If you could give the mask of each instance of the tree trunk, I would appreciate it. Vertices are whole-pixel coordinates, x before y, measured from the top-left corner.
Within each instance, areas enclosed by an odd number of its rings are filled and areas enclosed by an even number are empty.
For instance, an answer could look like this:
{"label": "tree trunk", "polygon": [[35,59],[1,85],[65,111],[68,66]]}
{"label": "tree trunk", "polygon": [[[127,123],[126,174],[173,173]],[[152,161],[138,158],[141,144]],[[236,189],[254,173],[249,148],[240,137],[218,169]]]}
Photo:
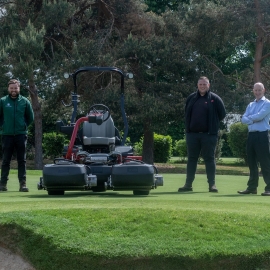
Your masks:
{"label": "tree trunk", "polygon": [[35,135],[35,169],[41,170],[43,167],[42,143],[42,122],[41,105],[38,99],[38,96],[36,86],[32,77],[29,81],[29,90],[32,103],[32,105],[34,113]]}
{"label": "tree trunk", "polygon": [[263,49],[264,37],[264,33],[262,28],[261,27],[263,23],[262,12],[261,12],[259,0],[255,0],[256,14],[257,19],[256,32],[257,36],[255,52],[254,67],[254,83],[259,82],[261,82],[261,69]]}
{"label": "tree trunk", "polygon": [[144,131],[143,150],[143,160],[145,163],[152,164],[154,163],[153,153],[154,145],[154,134],[151,128],[151,124],[150,120],[147,120],[144,124]]}

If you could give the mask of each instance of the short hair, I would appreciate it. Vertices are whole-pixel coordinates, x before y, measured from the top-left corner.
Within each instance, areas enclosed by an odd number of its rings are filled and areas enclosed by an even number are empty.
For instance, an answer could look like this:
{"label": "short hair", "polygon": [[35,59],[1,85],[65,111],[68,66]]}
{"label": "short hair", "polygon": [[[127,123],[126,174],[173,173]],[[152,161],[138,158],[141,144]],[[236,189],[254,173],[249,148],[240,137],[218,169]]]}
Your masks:
{"label": "short hair", "polygon": [[203,76],[201,76],[198,81],[200,80],[204,80],[208,82],[209,84],[209,79],[207,77]]}
{"label": "short hair", "polygon": [[20,88],[20,82],[19,81],[15,79],[11,79],[8,83],[8,87],[10,84],[17,84]]}
{"label": "short hair", "polygon": [[262,88],[260,89],[265,89],[263,84],[260,82],[258,82],[254,84],[253,88],[256,86],[254,85],[258,85]]}

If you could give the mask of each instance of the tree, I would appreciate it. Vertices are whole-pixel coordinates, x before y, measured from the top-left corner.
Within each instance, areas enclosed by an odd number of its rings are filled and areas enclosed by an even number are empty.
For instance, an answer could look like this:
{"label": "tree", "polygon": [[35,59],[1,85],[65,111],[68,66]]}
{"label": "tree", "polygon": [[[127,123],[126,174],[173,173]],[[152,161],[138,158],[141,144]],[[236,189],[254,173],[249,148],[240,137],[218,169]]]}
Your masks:
{"label": "tree", "polygon": [[168,127],[168,122],[178,119],[182,116],[183,110],[183,95],[179,90],[180,84],[177,82],[180,81],[181,65],[180,59],[182,54],[179,50],[175,50],[175,43],[170,36],[163,37],[153,34],[146,39],[130,36],[123,45],[122,49],[122,53],[125,58],[129,60],[129,64],[132,71],[135,75],[135,80],[134,89],[130,90],[128,97],[128,111],[131,122],[140,122],[143,126],[144,137],[143,148],[143,160],[148,163],[153,163],[153,136],[154,132],[165,135]]}
{"label": "tree", "polygon": [[[35,146],[35,156],[36,166],[39,170],[42,166],[42,151],[39,151],[42,149],[41,142],[38,138],[42,138],[42,124],[41,107],[40,103],[38,99],[37,90],[34,77],[35,77],[35,70],[42,68],[42,64],[39,60],[41,54],[43,50],[43,37],[45,33],[44,27],[41,27],[38,31],[29,20],[24,27],[24,29],[19,30],[13,37],[6,40],[4,47],[4,54],[2,55],[2,59],[11,66],[11,71],[14,77],[19,74],[23,74],[21,77],[23,81],[23,85],[28,88],[32,102],[32,105],[35,117],[35,133],[36,137]],[[29,85],[25,86],[25,79],[27,79]]]}
{"label": "tree", "polygon": [[[148,7],[147,12],[150,11],[152,11],[158,14],[164,13],[167,9],[172,10],[176,10],[178,7],[180,1],[178,0],[144,0]],[[190,1],[188,0],[182,0],[181,2],[187,3]]]}
{"label": "tree", "polygon": [[[270,43],[269,39],[270,35],[270,16],[269,1],[264,1],[254,0],[255,9],[254,12],[256,15],[256,21],[255,28],[256,38],[254,64],[254,82],[260,82],[262,79],[262,74],[268,80],[270,81],[270,76],[266,74],[269,72],[269,66],[263,65],[263,62],[269,62],[268,58],[270,57],[270,53],[269,51],[270,47]],[[270,82],[267,84],[270,85]]]}
{"label": "tree", "polygon": [[[179,90],[179,81],[181,81],[179,73],[183,74],[183,66],[179,61],[181,57],[180,48],[176,50],[177,46],[170,35],[164,36],[164,30],[163,23],[158,16],[145,14],[138,1],[125,1],[121,0],[108,2],[98,1],[102,5],[96,5],[93,14],[103,14],[101,21],[98,16],[94,19],[99,22],[95,27],[95,31],[103,33],[104,38],[102,41],[102,56],[98,60],[98,64],[116,65],[124,70],[129,70],[133,72],[135,76],[133,83],[128,84],[126,90],[126,104],[128,118],[130,123],[136,126],[141,124],[144,135],[144,149],[143,153],[144,161],[149,163],[153,163],[153,136],[154,132],[166,134],[168,120],[172,121],[181,116],[183,109],[183,101],[182,94]],[[115,100],[116,92],[103,95],[104,90],[111,90],[117,82],[111,77],[104,74],[86,74],[81,76],[78,91],[88,102],[95,100],[95,95],[100,99],[102,90],[102,98],[110,102],[110,108],[114,111]],[[87,105],[82,102],[81,107],[85,110]],[[164,104],[170,104],[165,109]],[[85,89],[90,89],[91,85],[91,92]]]}
{"label": "tree", "polygon": [[[136,126],[140,125],[143,132],[144,141],[143,144],[143,160],[148,163],[153,163],[153,136],[154,132],[165,135],[168,128],[168,123],[181,122],[183,114],[183,105],[185,97],[190,93],[190,89],[194,90],[194,78],[198,79],[198,73],[196,70],[196,65],[190,61],[190,53],[185,43],[177,33],[173,32],[179,27],[179,23],[173,18],[167,25],[163,18],[152,13],[145,13],[139,1],[109,1],[106,5],[102,5],[104,14],[107,14],[97,30],[106,32],[103,48],[107,63],[113,61],[114,64],[123,69],[132,71],[135,75],[133,83],[129,83],[126,89],[126,103],[127,113],[130,125]],[[95,90],[108,89],[114,82],[103,75],[91,79],[86,74],[82,84],[85,89],[87,80],[89,84],[94,85]],[[110,95],[107,100],[113,103],[115,99]],[[103,81],[103,88],[100,87],[100,81]],[[91,96],[95,96],[95,92],[91,92]],[[84,97],[87,93],[84,90]]]}
{"label": "tree", "polygon": [[[234,94],[235,98],[235,102],[231,102],[233,111],[238,107],[242,112],[243,108],[240,104],[240,100],[243,104],[243,94],[249,101],[250,97],[250,91],[254,82],[261,81],[268,87],[270,86],[269,76],[267,74],[269,70],[269,52],[270,46],[269,35],[270,13],[269,2],[265,0],[235,1],[229,1],[225,0],[217,1],[210,1],[204,0],[202,1],[192,0],[189,5],[180,4],[178,9],[177,16],[181,22],[180,32],[185,40],[189,40],[189,45],[196,57],[201,59],[201,63],[211,75],[213,81],[218,81],[222,75],[227,81],[227,85],[232,89],[237,89]],[[240,99],[238,94],[242,96]]]}
{"label": "tree", "polygon": [[[69,69],[73,66],[77,66],[83,58],[88,60],[87,53],[82,54],[77,57],[82,51],[78,51],[78,47],[85,43],[83,42],[77,47],[78,39],[85,40],[89,25],[87,24],[92,13],[91,9],[92,1],[86,1],[82,3],[77,3],[77,1],[49,1],[33,0],[29,1],[17,0],[12,2],[4,1],[0,1],[3,13],[0,19],[0,35],[1,63],[8,68],[7,78],[10,76],[19,78],[24,88],[28,90],[30,95],[35,116],[35,166],[38,170],[42,168],[42,117],[41,109],[42,105],[42,99],[50,96],[55,86],[55,82],[58,78],[58,74],[62,71],[65,62],[65,68]],[[76,61],[68,61],[74,57]]]}
{"label": "tree", "polygon": [[[210,78],[212,91],[216,92],[224,99],[228,112],[242,112],[252,97],[250,89],[254,81],[259,79],[254,70],[260,70],[259,74],[267,89],[270,85],[268,76],[269,64],[269,6],[266,0],[246,1],[219,0],[161,1],[148,1],[149,10],[141,0],[51,1],[34,0],[30,1],[16,0],[11,4],[7,1],[0,0],[5,10],[0,18],[1,58],[1,66],[7,68],[12,75],[18,77],[30,94],[33,104],[36,102],[37,111],[41,110],[43,121],[52,125],[59,115],[59,106],[61,99],[70,104],[69,92],[72,92],[72,83],[61,79],[63,71],[72,72],[81,66],[89,65],[96,66],[116,66],[124,70],[132,71],[135,76],[133,82],[126,83],[126,107],[129,124],[144,134],[136,134],[137,139],[144,135],[144,162],[153,163],[153,132],[165,135],[170,127],[183,124],[183,110],[185,98],[196,89],[196,83],[199,76],[205,75]],[[114,87],[120,83],[114,76],[103,74],[85,74],[80,76],[78,92],[82,97],[79,111],[80,115],[86,112],[90,103],[100,99],[109,101],[110,106],[114,112],[119,91]],[[174,134],[174,140],[180,139],[183,135],[179,133],[179,138]],[[24,43],[23,47],[18,45],[21,38]],[[160,10],[155,15],[154,5]],[[36,141],[37,151],[41,153],[38,149],[40,141]],[[35,129],[43,123],[37,121]],[[62,107],[61,114],[69,109]],[[31,53],[24,47],[31,48]],[[36,120],[42,116],[37,114]],[[19,61],[24,61],[25,66]]]}

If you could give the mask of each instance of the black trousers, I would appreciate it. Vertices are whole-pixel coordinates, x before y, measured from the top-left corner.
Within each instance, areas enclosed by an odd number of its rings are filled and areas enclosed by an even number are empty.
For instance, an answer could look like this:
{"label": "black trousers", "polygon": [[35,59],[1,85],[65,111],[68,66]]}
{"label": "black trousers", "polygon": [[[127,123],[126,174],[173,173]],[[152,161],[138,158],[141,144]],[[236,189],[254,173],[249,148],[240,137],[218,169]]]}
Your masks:
{"label": "black trousers", "polygon": [[268,131],[262,132],[249,132],[248,136],[247,145],[247,150],[248,164],[250,172],[250,176],[247,184],[248,186],[248,190],[253,190],[258,187],[259,175],[258,163],[260,164],[263,177],[266,184],[265,190],[270,190],[270,148],[269,150],[270,145],[269,141],[270,135]]}
{"label": "black trousers", "polygon": [[186,133],[186,137],[188,156],[187,168],[186,185],[191,187],[195,177],[196,172],[198,159],[201,153],[205,163],[207,177],[209,186],[215,185],[215,174],[216,170],[215,155],[215,150],[217,142],[217,135],[210,135],[207,133]]}
{"label": "black trousers", "polygon": [[27,135],[23,134],[18,134],[20,135],[3,135],[2,138],[2,145],[3,157],[1,169],[1,181],[2,185],[7,183],[10,169],[10,164],[12,157],[14,149],[16,150],[18,167],[18,176],[19,182],[27,181],[26,180],[26,153]]}

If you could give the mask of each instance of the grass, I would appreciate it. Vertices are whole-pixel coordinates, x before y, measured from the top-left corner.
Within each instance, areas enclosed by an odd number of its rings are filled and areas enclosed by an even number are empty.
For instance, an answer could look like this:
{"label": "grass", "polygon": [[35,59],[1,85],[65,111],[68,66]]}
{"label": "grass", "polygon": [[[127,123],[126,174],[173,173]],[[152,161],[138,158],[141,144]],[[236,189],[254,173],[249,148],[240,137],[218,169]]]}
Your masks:
{"label": "grass", "polygon": [[[246,187],[247,177],[217,175],[218,194],[208,192],[205,175],[197,175],[194,184],[194,192],[182,193],[177,192],[178,187],[184,185],[185,175],[181,174],[164,174],[165,185],[151,192],[149,196],[133,196],[131,191],[121,192],[108,191],[104,193],[80,192],[66,192],[66,196],[48,196],[46,191],[38,191],[35,186],[39,179],[40,171],[28,171],[28,185],[30,189],[30,193],[19,193],[16,175],[12,173],[8,185],[9,191],[0,193],[0,241],[15,251],[18,247],[24,256],[38,269],[270,269],[270,237],[268,233],[270,226],[270,218],[267,214],[270,206],[270,198],[256,195],[238,195],[236,191]],[[261,178],[259,192],[265,189]]]}
{"label": "grass", "polygon": [[[238,158],[232,157],[221,157],[217,162],[218,165],[235,166],[245,166],[245,165],[244,161]],[[187,158],[184,159],[180,157],[171,157],[168,163],[174,164],[181,163],[186,163],[187,159]],[[199,159],[199,163],[203,164],[203,159]]]}
{"label": "grass", "polygon": [[[247,176],[249,175],[249,171],[247,167],[240,166],[236,167],[237,166],[231,166],[217,165],[216,168],[216,173],[219,175],[243,175]],[[185,174],[186,172],[186,164],[155,164],[158,168],[159,173],[168,173]],[[205,165],[201,164],[200,163],[197,167],[197,173],[200,174],[205,174]]]}

